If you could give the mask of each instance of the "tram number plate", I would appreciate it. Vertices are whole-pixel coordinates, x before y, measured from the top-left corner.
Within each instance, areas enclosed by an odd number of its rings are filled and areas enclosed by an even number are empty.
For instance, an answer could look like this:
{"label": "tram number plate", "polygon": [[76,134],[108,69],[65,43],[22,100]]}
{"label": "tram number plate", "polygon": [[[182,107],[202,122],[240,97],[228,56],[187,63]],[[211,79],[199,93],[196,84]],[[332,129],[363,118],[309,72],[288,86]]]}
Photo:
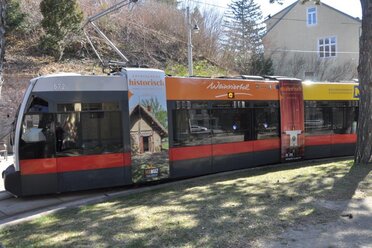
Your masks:
{"label": "tram number plate", "polygon": [[150,178],[157,177],[159,174],[159,168],[148,168],[150,169],[145,169],[144,171],[144,175],[146,178]]}
{"label": "tram number plate", "polygon": [[63,83],[54,83],[54,90],[58,91],[62,90],[65,90],[65,84]]}

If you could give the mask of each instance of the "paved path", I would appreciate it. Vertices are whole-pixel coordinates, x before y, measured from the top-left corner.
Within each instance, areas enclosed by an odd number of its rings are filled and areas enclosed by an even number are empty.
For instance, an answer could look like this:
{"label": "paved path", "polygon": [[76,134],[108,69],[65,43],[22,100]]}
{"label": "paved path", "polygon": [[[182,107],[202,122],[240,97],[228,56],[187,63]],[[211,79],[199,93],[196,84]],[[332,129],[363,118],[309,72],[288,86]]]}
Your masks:
{"label": "paved path", "polygon": [[[7,135],[10,133],[12,126],[12,122],[15,120],[12,118],[5,118],[6,114],[3,112],[7,112],[11,111],[8,107],[2,106],[1,100],[0,101],[0,114],[2,115],[0,119],[0,140],[1,140]],[[1,95],[0,94],[0,99],[1,99]]]}
{"label": "paved path", "polygon": [[8,157],[6,161],[5,159],[1,154],[0,156],[0,192],[5,190],[4,187],[3,180],[1,176],[1,174],[9,165],[13,164],[13,157],[12,155],[8,155]]}
{"label": "paved path", "polygon": [[[372,197],[368,197],[363,199],[352,199],[349,201],[342,202],[338,202],[335,204],[330,204],[333,209],[338,206],[343,209],[344,209],[336,221],[313,225],[301,225],[301,222],[293,228],[287,230],[273,240],[264,240],[260,242],[260,246],[268,248],[282,248],[286,247],[301,248],[344,248],[352,247],[357,248],[368,248],[372,247]],[[343,207],[345,203],[346,202],[346,208]]]}
{"label": "paved path", "polygon": [[[42,196],[17,198],[5,191],[2,177],[0,175],[0,225],[12,222],[22,221],[23,219],[32,218],[41,214],[44,213],[71,206],[80,205],[91,202],[98,201],[105,199],[109,196],[119,191],[126,191],[125,188],[114,188],[75,192]],[[14,163],[13,156],[9,156],[6,161],[2,155],[0,158],[0,174],[10,165]]]}

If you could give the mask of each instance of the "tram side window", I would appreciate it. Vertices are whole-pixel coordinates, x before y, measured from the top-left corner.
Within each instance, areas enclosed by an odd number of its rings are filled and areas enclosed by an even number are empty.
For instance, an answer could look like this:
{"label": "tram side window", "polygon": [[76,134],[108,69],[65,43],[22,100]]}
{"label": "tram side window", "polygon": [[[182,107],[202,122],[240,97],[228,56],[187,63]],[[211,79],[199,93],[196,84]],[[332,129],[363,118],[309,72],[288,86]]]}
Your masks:
{"label": "tram side window", "polygon": [[305,101],[305,129],[307,134],[316,134],[314,135],[323,134],[349,134],[356,133],[357,122],[358,118],[358,101]]}
{"label": "tram side window", "polygon": [[305,108],[305,132],[308,134],[331,134],[333,133],[332,126],[332,108],[328,107],[322,107],[324,108],[316,107],[308,107],[310,108]]}
{"label": "tram side window", "polygon": [[211,119],[213,134],[213,144],[236,142],[240,142],[254,139],[252,124],[253,119],[252,116],[252,109],[242,109],[236,108],[234,109],[215,109],[211,110]]}
{"label": "tram side window", "polygon": [[358,118],[358,112],[356,107],[347,107],[343,108],[339,107],[341,108],[333,108],[333,127],[334,133],[339,134],[351,134],[356,133],[357,122]]}
{"label": "tram side window", "polygon": [[[98,108],[94,108],[94,111],[63,113],[57,114],[56,123],[57,153],[61,156],[66,156],[85,155],[106,153],[123,152],[123,146],[122,121],[122,116],[120,111],[95,111]],[[61,105],[61,110],[81,110],[81,107],[66,108]],[[87,109],[85,104],[84,109]],[[90,106],[96,106],[91,104]],[[116,110],[119,107],[115,107]]]}
{"label": "tram side window", "polygon": [[173,111],[173,127],[174,131],[173,140],[174,146],[191,146],[198,145],[209,144],[212,142],[210,141],[211,131],[209,117],[209,113],[207,109],[181,109]]}
{"label": "tram side window", "polygon": [[81,126],[80,113],[65,113],[61,114],[57,114],[56,119],[56,149],[57,153],[64,153],[64,155],[76,155],[83,154],[82,143],[80,138],[81,134]]}
{"label": "tram side window", "polygon": [[122,129],[121,112],[81,112],[82,129],[81,136],[82,146],[85,154],[96,154],[114,152],[118,152],[123,151],[122,133]]}
{"label": "tram side window", "polygon": [[279,109],[277,108],[256,108],[255,111],[255,126],[257,138],[257,140],[267,139],[274,138],[278,138],[279,136]]}
{"label": "tram side window", "polygon": [[22,126],[22,130],[20,141],[20,159],[28,159],[47,158],[54,157],[55,151],[54,121],[53,114],[30,114],[25,114]]}

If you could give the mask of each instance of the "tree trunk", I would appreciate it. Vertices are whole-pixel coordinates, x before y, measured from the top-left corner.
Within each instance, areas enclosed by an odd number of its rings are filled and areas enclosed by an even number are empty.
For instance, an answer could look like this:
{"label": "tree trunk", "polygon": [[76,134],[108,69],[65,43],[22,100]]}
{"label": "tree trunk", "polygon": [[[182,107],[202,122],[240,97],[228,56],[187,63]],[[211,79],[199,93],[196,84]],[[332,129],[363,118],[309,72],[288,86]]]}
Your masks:
{"label": "tree trunk", "polygon": [[1,90],[3,82],[3,65],[5,50],[5,24],[6,6],[6,0],[0,0],[0,100],[1,98]]}
{"label": "tree trunk", "polygon": [[372,162],[372,0],[360,0],[362,8],[362,34],[360,38],[360,44],[359,65],[358,69],[359,77],[360,101],[358,127],[358,136],[355,157],[355,164],[366,164]]}

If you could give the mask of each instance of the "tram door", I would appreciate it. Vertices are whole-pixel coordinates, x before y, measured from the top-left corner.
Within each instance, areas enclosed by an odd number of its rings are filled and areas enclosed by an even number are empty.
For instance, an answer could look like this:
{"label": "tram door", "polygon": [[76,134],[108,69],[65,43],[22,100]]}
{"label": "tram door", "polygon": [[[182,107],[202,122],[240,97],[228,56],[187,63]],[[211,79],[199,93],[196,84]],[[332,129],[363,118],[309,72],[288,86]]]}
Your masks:
{"label": "tram door", "polygon": [[134,183],[158,180],[169,177],[168,134],[166,95],[165,87],[164,72],[157,70],[127,69],[129,96],[130,132],[132,167],[132,179]]}

